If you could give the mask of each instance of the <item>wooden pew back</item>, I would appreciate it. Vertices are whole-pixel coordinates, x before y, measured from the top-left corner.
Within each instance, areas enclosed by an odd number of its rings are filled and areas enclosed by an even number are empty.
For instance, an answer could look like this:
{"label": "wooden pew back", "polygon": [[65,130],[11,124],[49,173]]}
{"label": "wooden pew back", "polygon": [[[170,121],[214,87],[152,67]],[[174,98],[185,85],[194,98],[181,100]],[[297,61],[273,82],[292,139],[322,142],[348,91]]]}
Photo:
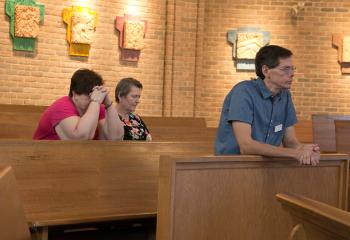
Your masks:
{"label": "wooden pew back", "polygon": [[4,104],[0,104],[0,112],[2,113],[6,112],[11,113],[33,113],[40,114],[46,110],[47,106],[43,106],[27,105],[20,105]]}
{"label": "wooden pew back", "polygon": [[335,152],[337,151],[336,146],[336,142],[335,125],[334,121],[337,120],[344,120],[348,121],[350,120],[350,116],[330,115],[325,115],[317,114],[312,116],[313,132],[313,138],[314,142],[319,144],[320,147],[322,152]]}
{"label": "wooden pew back", "polygon": [[297,138],[301,143],[313,143],[313,134],[312,121],[310,120],[299,120],[297,124],[295,126],[295,130]]}
{"label": "wooden pew back", "polygon": [[[153,140],[158,141],[200,141],[207,140],[213,142],[215,141],[217,128],[207,128],[206,123],[204,118],[183,117],[161,117],[143,116],[142,118],[147,125],[151,133]],[[40,119],[41,115],[47,107],[43,106],[17,105],[8,105],[0,104],[0,125],[2,126],[0,129],[0,139],[9,139],[13,138],[18,139],[31,139]],[[295,127],[296,133],[299,140],[304,143],[312,143],[312,123],[308,120],[300,120]]]}
{"label": "wooden pew back", "polygon": [[296,225],[291,229],[290,240],[343,240],[347,239],[350,240],[350,213],[348,212],[311,199],[295,195],[285,194],[277,194],[276,197],[281,203],[284,208],[290,213]]}
{"label": "wooden pew back", "polygon": [[[197,141],[202,139],[202,133],[207,131],[206,137],[210,136],[210,142],[214,139],[213,134],[214,130],[208,129],[206,127],[206,123],[204,118],[184,117],[156,117],[146,116],[142,118],[148,127],[154,140],[157,141]],[[31,139],[37,126],[42,114],[47,107],[43,106],[9,105],[0,104],[0,113],[1,111],[0,120],[0,138],[4,139],[9,139],[13,138],[18,139]]]}
{"label": "wooden pew back", "polygon": [[29,221],[35,226],[45,226],[115,220],[132,218],[155,217],[157,208],[158,172],[159,155],[164,154],[174,155],[179,154],[195,155],[200,154],[213,154],[213,145],[209,142],[124,142],[102,141],[14,141],[0,141],[0,166],[9,165],[13,167],[23,201],[25,213]]}
{"label": "wooden pew back", "polygon": [[16,183],[14,175],[10,167],[4,167],[0,169],[0,239],[5,240],[30,240],[31,238],[28,225],[26,220],[21,202],[16,187]]}
{"label": "wooden pew back", "polygon": [[206,122],[204,118],[186,117],[165,117],[145,116],[141,116],[141,118],[145,121],[146,125],[150,127],[150,129],[154,128],[165,127],[187,128],[206,128]]}
{"label": "wooden pew back", "polygon": [[340,152],[350,154],[350,121],[335,120],[335,128],[336,144],[336,148],[337,152]]}
{"label": "wooden pew back", "polygon": [[287,214],[283,212],[280,206],[275,200],[275,194],[286,191],[307,196],[346,210],[347,198],[347,180],[348,166],[347,155],[331,155],[323,156],[319,165],[314,167],[306,166],[300,166],[296,161],[288,159],[276,159],[242,155],[240,156],[214,157],[188,157],[180,158],[174,157],[162,158],[160,162],[160,173],[157,227],[157,239],[179,240],[196,239],[215,239],[276,240],[287,239],[292,224]]}
{"label": "wooden pew back", "polygon": [[152,137],[153,140],[158,141],[208,141],[214,143],[216,136],[217,132],[217,128],[189,128],[181,127],[183,128],[173,127],[162,127],[160,128],[153,128],[150,130]]}
{"label": "wooden pew back", "polygon": [[0,138],[4,139],[10,138],[31,139],[37,126],[42,113],[44,112],[47,107],[45,106],[20,105],[14,105],[0,104],[0,113],[1,111],[0,120]]}

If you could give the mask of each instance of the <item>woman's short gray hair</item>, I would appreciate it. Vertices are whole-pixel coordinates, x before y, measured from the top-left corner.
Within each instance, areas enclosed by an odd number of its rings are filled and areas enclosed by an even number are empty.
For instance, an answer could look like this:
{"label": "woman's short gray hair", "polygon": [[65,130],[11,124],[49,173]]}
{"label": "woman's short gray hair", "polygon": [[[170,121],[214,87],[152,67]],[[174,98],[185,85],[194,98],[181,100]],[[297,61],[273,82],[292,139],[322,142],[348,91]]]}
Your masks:
{"label": "woman's short gray hair", "polygon": [[122,78],[118,83],[115,89],[115,99],[119,104],[119,98],[121,97],[125,97],[130,91],[132,86],[136,87],[142,90],[143,87],[141,83],[137,80],[133,78]]}

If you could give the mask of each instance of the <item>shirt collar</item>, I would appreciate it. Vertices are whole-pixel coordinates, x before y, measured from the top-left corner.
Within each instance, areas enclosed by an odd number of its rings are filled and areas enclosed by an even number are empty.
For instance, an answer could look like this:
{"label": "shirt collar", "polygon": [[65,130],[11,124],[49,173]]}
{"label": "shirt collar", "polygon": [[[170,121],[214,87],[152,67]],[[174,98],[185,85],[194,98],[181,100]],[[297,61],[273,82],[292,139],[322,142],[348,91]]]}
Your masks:
{"label": "shirt collar", "polygon": [[267,99],[269,98],[279,100],[281,98],[281,94],[282,92],[279,93],[275,96],[273,96],[265,84],[263,80],[259,77],[256,81],[257,81],[257,85],[260,92],[263,98],[263,99]]}

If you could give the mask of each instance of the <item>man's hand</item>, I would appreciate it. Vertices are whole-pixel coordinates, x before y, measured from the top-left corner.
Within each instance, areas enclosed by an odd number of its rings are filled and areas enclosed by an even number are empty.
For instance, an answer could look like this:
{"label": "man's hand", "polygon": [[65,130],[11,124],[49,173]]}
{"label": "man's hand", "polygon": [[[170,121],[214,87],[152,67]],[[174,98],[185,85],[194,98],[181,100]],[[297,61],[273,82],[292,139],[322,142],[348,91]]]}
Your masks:
{"label": "man's hand", "polygon": [[92,94],[91,92],[90,97],[91,101],[94,101],[100,103],[98,104],[102,104],[105,100],[106,96],[108,93],[107,89],[103,86],[95,86],[93,89]]}
{"label": "man's hand", "polygon": [[310,165],[316,165],[319,163],[320,155],[320,149],[318,145],[316,144],[305,144],[303,145],[297,149],[298,153],[296,159],[301,163],[299,164]]}
{"label": "man's hand", "polygon": [[106,94],[104,99],[103,103],[105,107],[108,106],[109,106],[113,103],[112,102],[109,96],[109,92],[106,87],[103,87],[101,90]]}

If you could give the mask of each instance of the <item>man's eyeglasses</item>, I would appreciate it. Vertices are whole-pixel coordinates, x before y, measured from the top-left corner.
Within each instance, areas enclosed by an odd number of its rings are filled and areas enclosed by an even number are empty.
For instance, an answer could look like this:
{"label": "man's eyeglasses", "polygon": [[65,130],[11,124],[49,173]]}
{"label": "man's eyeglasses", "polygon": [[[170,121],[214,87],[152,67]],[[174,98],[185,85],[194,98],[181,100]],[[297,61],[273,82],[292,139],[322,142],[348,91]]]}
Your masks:
{"label": "man's eyeglasses", "polygon": [[287,75],[289,75],[295,72],[296,71],[296,67],[292,66],[293,67],[289,67],[277,68],[277,69],[283,72]]}

